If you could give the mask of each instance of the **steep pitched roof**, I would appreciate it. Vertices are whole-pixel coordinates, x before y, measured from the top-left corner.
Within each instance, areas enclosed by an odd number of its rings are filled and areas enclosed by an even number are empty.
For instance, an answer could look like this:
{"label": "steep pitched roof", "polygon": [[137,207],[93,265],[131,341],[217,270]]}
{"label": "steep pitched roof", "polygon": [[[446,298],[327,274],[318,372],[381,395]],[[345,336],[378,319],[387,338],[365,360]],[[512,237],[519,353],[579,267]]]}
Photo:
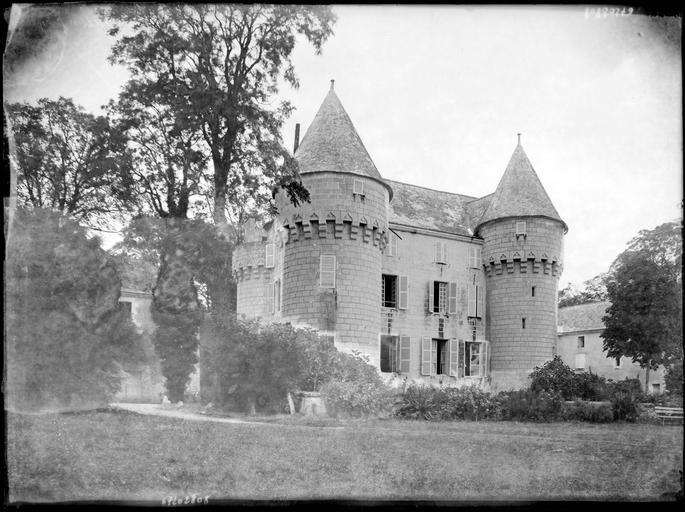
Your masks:
{"label": "steep pitched roof", "polygon": [[567,226],[561,218],[552,203],[525,152],[519,142],[515,149],[504,173],[483,215],[477,223],[477,227],[491,220],[508,217],[531,216],[544,216],[561,222],[567,231]]}
{"label": "steep pitched roof", "polygon": [[449,233],[471,236],[469,217],[466,205],[470,202],[475,201],[473,197],[448,192],[440,191],[390,180],[386,180],[395,192],[390,204],[389,221],[399,224],[416,227],[436,230]]}
{"label": "steep pitched roof", "polygon": [[608,301],[598,302],[558,308],[558,332],[560,333],[604,329],[604,325],[602,318],[606,313],[606,309],[612,304]]}
{"label": "steep pitched roof", "polygon": [[295,154],[301,173],[306,173],[326,171],[348,172],[374,178],[382,181],[382,178],[366,149],[353,124],[331,85],[331,88],[304,136]]}

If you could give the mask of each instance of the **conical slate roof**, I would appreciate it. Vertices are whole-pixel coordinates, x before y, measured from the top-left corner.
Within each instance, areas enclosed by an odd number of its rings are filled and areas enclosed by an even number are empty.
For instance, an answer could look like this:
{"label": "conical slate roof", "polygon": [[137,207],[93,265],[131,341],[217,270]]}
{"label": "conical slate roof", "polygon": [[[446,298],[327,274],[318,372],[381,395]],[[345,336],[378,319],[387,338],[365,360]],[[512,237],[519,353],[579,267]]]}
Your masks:
{"label": "conical slate roof", "polygon": [[560,217],[545,190],[525,152],[519,143],[515,149],[504,173],[487,207],[476,228],[485,223],[492,220],[509,217],[536,216],[551,218],[562,223],[566,232],[568,226]]}
{"label": "conical slate roof", "polygon": [[295,154],[301,173],[321,172],[325,171],[346,172],[362,175],[382,181],[382,177],[374,164],[351,121],[336,94],[331,83],[331,88],[304,136]]}

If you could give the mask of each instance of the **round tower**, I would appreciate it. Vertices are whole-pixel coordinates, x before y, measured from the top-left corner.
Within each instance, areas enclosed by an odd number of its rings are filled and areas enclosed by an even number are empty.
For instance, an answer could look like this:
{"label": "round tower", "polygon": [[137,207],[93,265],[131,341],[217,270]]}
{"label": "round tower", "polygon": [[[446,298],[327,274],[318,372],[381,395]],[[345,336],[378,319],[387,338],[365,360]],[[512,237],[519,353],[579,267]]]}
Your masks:
{"label": "round tower", "polygon": [[555,209],[519,142],[500,182],[476,228],[476,233],[484,239],[482,255],[486,276],[486,336],[491,344],[490,366],[493,389],[521,388],[527,385],[528,376],[534,368],[553,358],[557,334],[557,288],[562,266],[563,237],[568,228]]}
{"label": "round tower", "polygon": [[303,183],[310,194],[310,202],[294,207],[282,191],[276,197],[279,210],[278,221],[286,232],[283,254],[282,320],[298,325],[308,325],[334,337],[336,346],[344,351],[357,350],[368,354],[376,364],[381,302],[381,271],[382,251],[387,241],[388,207],[393,191],[382,179],[330,83],[331,88],[295,153]]}

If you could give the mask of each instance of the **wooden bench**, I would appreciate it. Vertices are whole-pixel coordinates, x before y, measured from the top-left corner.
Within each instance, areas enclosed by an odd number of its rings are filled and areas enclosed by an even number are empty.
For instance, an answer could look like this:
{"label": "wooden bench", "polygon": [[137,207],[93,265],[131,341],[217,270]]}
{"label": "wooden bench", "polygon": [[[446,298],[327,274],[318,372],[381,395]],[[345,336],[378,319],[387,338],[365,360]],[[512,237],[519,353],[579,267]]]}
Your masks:
{"label": "wooden bench", "polygon": [[668,420],[675,420],[683,423],[683,407],[673,407],[655,406],[654,410],[657,418],[661,419],[663,424]]}

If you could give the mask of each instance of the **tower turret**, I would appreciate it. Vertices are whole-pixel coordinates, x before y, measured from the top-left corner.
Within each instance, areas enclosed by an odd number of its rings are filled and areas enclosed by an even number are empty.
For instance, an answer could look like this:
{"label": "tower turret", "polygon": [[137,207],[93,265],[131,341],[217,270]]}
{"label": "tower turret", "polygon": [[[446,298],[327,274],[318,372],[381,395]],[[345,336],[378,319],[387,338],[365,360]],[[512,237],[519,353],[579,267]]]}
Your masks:
{"label": "tower turret", "polygon": [[568,229],[553,205],[520,143],[520,139],[497,188],[474,231],[485,240],[482,255],[486,276],[486,336],[492,345],[490,365],[493,389],[524,386],[531,370],[553,357],[557,330],[557,287],[562,268],[563,237]]}
{"label": "tower turret", "polygon": [[303,183],[310,193],[310,202],[294,207],[282,192],[278,192],[279,225],[284,230],[282,320],[313,327],[333,335],[337,346],[345,350],[356,349],[369,354],[373,360],[377,358],[378,330],[381,303],[380,286],[382,251],[387,241],[388,221],[388,206],[393,190],[382,178],[330,83],[331,88],[295,153]]}

